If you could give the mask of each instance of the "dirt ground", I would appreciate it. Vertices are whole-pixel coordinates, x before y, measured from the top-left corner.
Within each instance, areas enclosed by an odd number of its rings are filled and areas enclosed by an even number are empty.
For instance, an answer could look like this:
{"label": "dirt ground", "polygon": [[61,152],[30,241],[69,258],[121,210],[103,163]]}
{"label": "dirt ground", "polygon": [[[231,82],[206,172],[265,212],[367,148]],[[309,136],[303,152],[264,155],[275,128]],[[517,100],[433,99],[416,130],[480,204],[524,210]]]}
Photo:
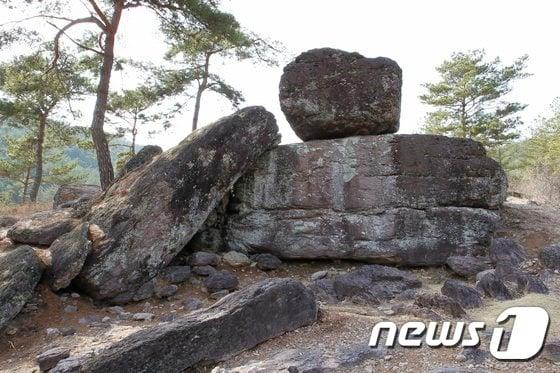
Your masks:
{"label": "dirt ground", "polygon": [[[53,346],[66,346],[72,350],[72,355],[85,351],[94,351],[133,332],[187,313],[181,302],[189,297],[199,298],[206,306],[213,302],[194,281],[194,285],[188,282],[182,285],[176,295],[166,300],[153,299],[123,307],[129,312],[152,312],[156,317],[151,321],[119,320],[118,316],[112,313],[107,305],[97,304],[87,297],[74,298],[69,292],[54,294],[45,285],[40,285],[35,300],[14,320],[0,337],[0,372],[38,372],[35,356]],[[227,360],[219,367],[237,367],[256,361],[266,360],[280,351],[291,349],[299,350],[304,355],[307,350],[321,348],[327,351],[343,346],[360,344],[367,345],[373,325],[382,320],[395,321],[398,325],[418,318],[410,315],[394,315],[389,310],[397,303],[408,302],[402,299],[375,306],[366,307],[349,304],[321,305],[319,321],[311,326],[305,327],[271,340]],[[541,357],[528,362],[500,362],[490,356],[480,363],[465,361],[460,347],[450,348],[399,348],[385,350],[382,355],[364,359],[353,366],[334,370],[344,372],[428,372],[443,368],[456,368],[466,372],[499,371],[555,372],[560,371],[560,366]],[[526,247],[534,257],[544,245],[554,242],[560,242],[560,210],[527,204],[514,200],[506,204],[503,210],[503,222],[497,235],[515,238]],[[486,321],[490,326],[502,310],[515,305],[539,305],[548,310],[552,321],[548,336],[549,341],[560,340],[560,274],[552,274],[545,280],[551,291],[549,295],[530,294],[520,299],[504,302],[485,300],[484,307],[468,311],[466,320]],[[285,263],[281,269],[265,273],[253,267],[238,269],[223,266],[240,277],[242,287],[266,277],[293,277],[309,284],[311,274],[320,270],[350,270],[360,263],[315,261]],[[438,292],[444,280],[450,276],[445,268],[413,269],[423,283],[424,291]],[[66,336],[47,336],[47,328],[75,328],[75,334]],[[77,306],[78,312],[66,313],[63,309],[69,305]],[[481,350],[488,351],[487,342],[484,338]],[[95,321],[85,326],[83,318]]]}

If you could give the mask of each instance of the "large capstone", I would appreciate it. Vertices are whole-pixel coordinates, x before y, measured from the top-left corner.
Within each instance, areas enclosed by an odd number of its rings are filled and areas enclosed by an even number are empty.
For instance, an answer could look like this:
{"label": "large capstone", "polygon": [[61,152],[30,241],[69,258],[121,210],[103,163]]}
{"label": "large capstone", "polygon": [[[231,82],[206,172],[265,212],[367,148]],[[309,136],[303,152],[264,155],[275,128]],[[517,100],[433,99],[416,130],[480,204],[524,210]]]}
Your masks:
{"label": "large capstone", "polygon": [[20,312],[23,307],[33,296],[35,288],[41,278],[43,271],[43,264],[35,253],[33,248],[26,246],[19,246],[19,247],[5,254],[0,254],[0,329]]}
{"label": "large capstone", "polygon": [[103,200],[93,206],[86,220],[97,226],[103,238],[101,242],[94,242],[93,249],[75,282],[96,299],[109,299],[115,302],[126,302],[134,299],[138,291],[168,265],[199,229],[212,211],[242,174],[254,166],[258,157],[275,146],[279,140],[278,128],[274,116],[261,107],[249,107],[196,131],[174,148],[160,155],[146,166],[133,170],[125,175],[108,189]]}
{"label": "large capstone", "polygon": [[233,193],[235,198],[229,209],[235,211],[228,217],[225,241],[231,250],[272,253],[282,258],[299,259],[335,258],[410,265],[442,265],[450,255],[477,254],[488,245],[499,215],[491,210],[499,207],[505,199],[507,184],[504,172],[495,161],[487,157],[481,145],[470,140],[424,135],[384,135],[317,141],[281,146],[262,157],[254,170],[239,181]]}
{"label": "large capstone", "polygon": [[384,57],[367,58],[357,53],[351,53],[334,49],[325,48],[311,50],[303,53],[285,67],[280,84],[280,100],[281,108],[296,134],[305,141],[317,139],[328,139],[362,135],[372,135],[396,133],[399,127],[402,78],[402,71],[395,61]]}
{"label": "large capstone", "polygon": [[276,279],[264,280],[223,298],[207,309],[198,311],[190,315],[137,332],[129,336],[82,362],[81,372],[179,372],[194,369],[195,365],[216,363],[243,350],[249,349],[269,339],[314,322],[317,316],[317,307],[313,293],[302,284],[292,279]]}

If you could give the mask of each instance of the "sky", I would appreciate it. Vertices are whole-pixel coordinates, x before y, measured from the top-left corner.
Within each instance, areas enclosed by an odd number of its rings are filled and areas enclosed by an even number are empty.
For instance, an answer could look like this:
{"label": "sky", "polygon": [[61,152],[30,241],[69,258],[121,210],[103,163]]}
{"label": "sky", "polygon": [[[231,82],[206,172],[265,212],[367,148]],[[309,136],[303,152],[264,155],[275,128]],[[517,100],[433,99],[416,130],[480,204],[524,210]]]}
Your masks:
{"label": "sky", "polygon": [[[516,83],[510,98],[529,105],[522,115],[527,129],[539,115],[546,115],[553,99],[560,95],[560,50],[558,46],[560,1],[482,0],[457,1],[441,0],[394,0],[390,1],[362,0],[331,1],[327,0],[223,0],[221,8],[234,14],[242,26],[267,38],[283,43],[283,55],[278,67],[231,62],[220,63],[216,68],[225,80],[243,92],[246,99],[245,105],[263,105],[276,116],[285,144],[300,141],[291,129],[280,109],[278,98],[278,86],[283,66],[300,53],[311,48],[330,47],[359,53],[367,57],[385,56],[397,61],[403,71],[402,105],[400,133],[418,133],[428,108],[421,104],[418,97],[423,91],[422,83],[438,80],[435,67],[454,52],[472,49],[485,49],[490,58],[499,56],[504,63],[511,63],[516,57],[529,54],[528,70],[533,76]],[[117,49],[118,55],[159,63],[165,50],[156,19],[147,11],[132,8],[124,16]],[[157,144],[167,148],[176,144],[189,133],[192,112],[188,111],[174,119],[172,128],[151,137],[141,132],[139,144]],[[232,107],[224,100],[208,94],[203,101],[199,124],[206,124],[232,112]],[[116,72],[113,81],[113,88],[132,85],[134,80],[125,74]],[[92,103],[87,101],[83,104],[84,118],[89,118]]]}

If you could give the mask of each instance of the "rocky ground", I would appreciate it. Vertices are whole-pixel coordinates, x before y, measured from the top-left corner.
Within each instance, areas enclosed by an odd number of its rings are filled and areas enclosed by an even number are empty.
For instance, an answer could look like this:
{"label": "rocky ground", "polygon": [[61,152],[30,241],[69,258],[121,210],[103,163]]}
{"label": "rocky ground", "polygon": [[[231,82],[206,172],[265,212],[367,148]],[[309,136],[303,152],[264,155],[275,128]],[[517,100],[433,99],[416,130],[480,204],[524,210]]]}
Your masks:
{"label": "rocky ground", "polygon": [[[492,358],[487,349],[488,338],[484,339],[481,347],[474,351],[458,348],[384,348],[370,349],[367,345],[373,324],[383,320],[391,320],[399,324],[416,319],[430,321],[430,315],[412,315],[404,310],[415,299],[406,293],[374,306],[359,305],[346,301],[333,304],[321,303],[318,322],[265,342],[254,348],[232,357],[218,366],[201,367],[199,371],[236,372],[288,371],[291,366],[297,366],[300,372],[320,366],[326,371],[354,372],[507,371],[551,372],[560,370],[559,358],[546,353],[529,362],[501,362]],[[213,304],[215,300],[202,290],[203,277],[195,276],[179,286],[177,293],[166,299],[154,298],[120,308],[97,302],[67,290],[55,294],[44,284],[39,285],[34,300],[26,305],[24,311],[11,322],[0,337],[0,372],[28,372],[39,371],[36,361],[37,355],[54,347],[67,347],[72,355],[97,350],[136,331],[152,325],[169,322],[176,317],[190,313],[195,309]],[[514,238],[524,245],[532,257],[536,255],[543,246],[560,241],[560,211],[554,208],[534,205],[524,201],[511,199],[502,209],[503,220],[498,236]],[[464,320],[486,321],[489,326],[503,309],[516,305],[538,305],[546,308],[552,317],[547,342],[560,341],[560,274],[549,271],[543,272],[536,260],[527,260],[528,272],[538,273],[551,292],[547,295],[531,293],[515,300],[501,301],[485,298],[483,308],[467,309]],[[221,263],[216,269],[227,269],[239,277],[241,289],[266,277],[292,277],[310,285],[312,275],[320,271],[348,271],[360,267],[360,263],[341,261],[284,262],[279,269],[264,272],[255,266],[237,268]],[[445,267],[411,270],[422,283],[422,292],[438,293],[444,281],[454,276]]]}

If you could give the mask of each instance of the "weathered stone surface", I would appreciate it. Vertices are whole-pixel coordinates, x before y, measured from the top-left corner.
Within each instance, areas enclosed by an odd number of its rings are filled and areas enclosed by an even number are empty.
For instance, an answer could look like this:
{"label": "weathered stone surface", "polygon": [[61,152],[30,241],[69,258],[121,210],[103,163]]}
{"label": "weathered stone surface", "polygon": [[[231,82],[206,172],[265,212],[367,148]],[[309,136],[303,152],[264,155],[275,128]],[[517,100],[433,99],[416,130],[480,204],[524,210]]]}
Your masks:
{"label": "weathered stone surface", "polygon": [[53,243],[49,249],[51,256],[51,264],[46,268],[45,275],[45,279],[53,291],[57,291],[64,288],[68,287],[73,279],[80,273],[87,256],[91,252],[92,245],[89,239],[89,223],[82,223],[72,231],[60,237]]}
{"label": "weathered stone surface", "polygon": [[466,316],[466,312],[460,304],[460,303],[453,299],[444,295],[434,294],[421,293],[416,296],[414,304],[418,306],[423,308],[440,310],[447,314],[457,318],[461,317]]}
{"label": "weathered stone surface", "polygon": [[266,253],[262,254],[257,254],[251,257],[256,263],[256,267],[264,271],[268,271],[278,269],[282,264],[281,260],[277,257],[271,254]]}
{"label": "weathered stone surface", "polygon": [[100,187],[96,185],[76,184],[69,184],[60,186],[55,195],[53,201],[53,208],[66,207],[70,207],[74,204],[79,202],[77,201],[84,202],[90,200],[100,195],[102,191]]}
{"label": "weathered stone surface", "polygon": [[248,266],[251,264],[251,260],[244,254],[240,252],[234,251],[230,251],[224,254],[223,253],[222,259],[229,265],[233,267],[241,267]]}
{"label": "weathered stone surface", "polygon": [[526,272],[520,269],[511,262],[500,262],[495,269],[495,274],[496,278],[503,282],[513,296],[522,296],[527,293],[534,293],[547,294],[549,290],[541,279],[534,275]]}
{"label": "weathered stone surface", "polygon": [[515,266],[521,263],[526,260],[528,256],[524,248],[518,243],[514,240],[509,238],[494,238],[489,249],[489,257],[491,261],[495,264],[508,263]]}
{"label": "weathered stone surface", "polygon": [[217,271],[209,275],[207,279],[204,281],[204,285],[210,294],[218,292],[224,290],[233,290],[237,288],[239,284],[238,278],[232,273],[228,271],[223,270],[221,271]]}
{"label": "weathered stone surface", "polygon": [[95,299],[107,299],[118,298],[119,302],[124,302],[133,298],[140,286],[156,276],[161,269],[167,266],[199,229],[211,212],[233,186],[237,179],[255,164],[257,158],[276,145],[279,139],[278,130],[274,116],[260,107],[250,107],[241,110],[193,133],[177,146],[161,155],[148,165],[127,174],[108,189],[103,200],[94,206],[86,220],[98,226],[106,235],[105,242],[91,252],[78,279],[81,287]]}
{"label": "weathered stone surface", "polygon": [[218,362],[226,357],[243,350],[251,348],[266,340],[314,322],[317,316],[317,307],[313,294],[299,282],[291,279],[267,279],[228,296],[206,309],[161,325],[137,332],[120,341],[83,362],[82,372],[102,372],[177,372],[186,370],[200,363],[210,364]]}
{"label": "weathered stone surface", "polygon": [[123,167],[118,176],[119,178],[150,163],[155,157],[160,155],[163,151],[161,147],[152,145],[145,146],[126,162]]}
{"label": "weathered stone surface", "polygon": [[560,362],[560,340],[553,340],[555,341],[550,341],[546,343],[542,352],[542,357],[548,360],[556,363]]}
{"label": "weathered stone surface", "polygon": [[7,235],[8,229],[4,228],[0,228],[0,253],[6,252],[12,250],[15,246],[14,242],[11,239],[7,238]]}
{"label": "weathered stone surface", "polygon": [[62,210],[46,211],[33,214],[29,218],[19,221],[10,228],[7,235],[11,239],[15,242],[33,245],[39,245],[48,246],[52,244],[57,238],[70,231],[79,223],[72,216],[71,210],[67,209]]}
{"label": "weathered stone surface", "polygon": [[316,139],[328,139],[362,135],[374,135],[397,132],[399,127],[402,78],[402,71],[396,62],[388,58],[366,58],[361,55],[328,48],[310,50],[301,54],[291,63],[286,66],[280,82],[280,100],[281,108],[296,134],[305,141]]}
{"label": "weathered stone surface", "polygon": [[488,245],[499,214],[485,209],[495,209],[504,201],[507,183],[504,172],[496,162],[486,157],[480,144],[469,140],[423,135],[384,135],[311,142],[281,146],[262,157],[254,170],[243,177],[234,189],[235,199],[230,206],[232,213],[228,218],[225,241],[230,249],[246,252],[268,252],[283,258],[303,259],[329,258],[356,259],[374,262],[425,265],[443,264],[451,254],[463,255],[478,250],[479,245]]}
{"label": "weathered stone surface", "polygon": [[382,301],[393,299],[398,294],[408,289],[421,287],[421,282],[411,273],[394,268],[378,265],[365,265],[350,272],[337,275],[332,278],[324,278],[314,281],[312,289],[320,299],[327,301],[339,301],[348,300],[357,303],[378,304]]}
{"label": "weathered stone surface", "polygon": [[34,290],[40,279],[43,272],[43,265],[31,247],[27,246],[19,246],[19,247],[5,254],[0,254],[0,330],[6,325],[6,323],[16,316],[27,302],[33,297]]}
{"label": "weathered stone surface", "polygon": [[550,269],[560,270],[560,245],[552,245],[544,248],[539,255],[539,257],[544,266]]}
{"label": "weathered stone surface", "polygon": [[36,358],[40,371],[43,372],[47,371],[55,367],[60,361],[69,357],[70,355],[70,351],[68,348],[60,347],[55,347],[44,352],[38,355]]}
{"label": "weathered stone surface", "polygon": [[483,305],[482,297],[481,293],[474,288],[461,281],[455,280],[447,280],[444,284],[441,290],[442,294],[457,301],[462,307],[467,309],[472,308],[477,308]]}
{"label": "weathered stone surface", "polygon": [[0,217],[0,228],[8,228],[15,224],[19,219],[16,217],[14,216],[2,215]]}
{"label": "weathered stone surface", "polygon": [[453,272],[460,276],[465,277],[469,277],[476,276],[476,274],[481,272],[492,268],[490,260],[486,257],[464,256],[451,256],[447,259],[446,263]]}

